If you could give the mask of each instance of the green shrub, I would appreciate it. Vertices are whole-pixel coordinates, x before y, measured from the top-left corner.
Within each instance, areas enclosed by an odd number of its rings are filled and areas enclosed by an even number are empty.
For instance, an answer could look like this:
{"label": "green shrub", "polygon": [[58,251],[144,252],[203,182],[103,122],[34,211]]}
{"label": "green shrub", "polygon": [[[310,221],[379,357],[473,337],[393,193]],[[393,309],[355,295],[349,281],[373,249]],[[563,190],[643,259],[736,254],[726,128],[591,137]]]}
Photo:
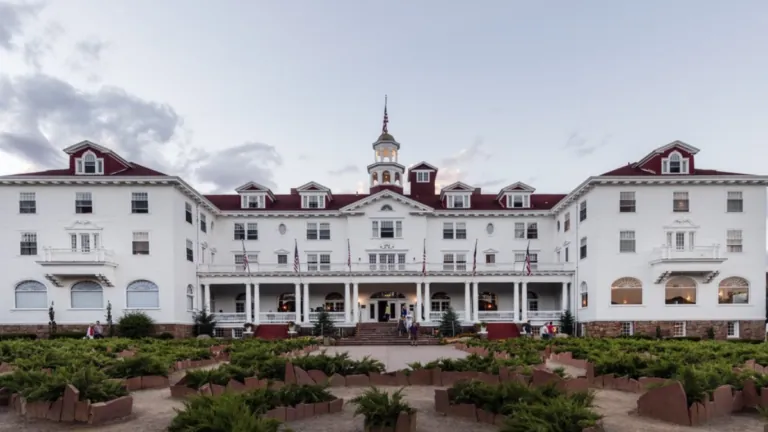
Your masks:
{"label": "green shrub", "polygon": [[152,336],[154,329],[154,320],[144,312],[140,311],[132,311],[125,314],[117,321],[117,332],[119,336],[128,338],[137,339]]}
{"label": "green shrub", "polygon": [[6,333],[8,334],[4,334],[0,335],[0,340],[12,340],[19,339],[32,340],[37,339],[37,335],[33,333]]}
{"label": "green shrub", "polygon": [[178,411],[167,430],[169,432],[187,432],[194,431],[217,432],[277,432],[281,424],[276,420],[255,416],[253,411],[248,407],[245,396],[229,393],[214,398],[210,397],[197,397],[184,402],[184,408]]}
{"label": "green shrub", "polygon": [[119,360],[106,369],[106,373],[113,378],[130,378],[144,376],[168,376],[168,372],[170,364],[163,361],[156,357],[150,355],[140,354],[133,357],[129,357]]}
{"label": "green shrub", "polygon": [[49,335],[49,339],[55,340],[56,339],[84,339],[85,335],[85,332],[67,331],[69,332],[57,332]]}
{"label": "green shrub", "polygon": [[164,332],[158,335],[154,335],[153,337],[157,339],[164,340],[174,339],[174,335],[168,332]]}
{"label": "green shrub", "polygon": [[194,320],[193,335],[198,336],[203,334],[213,336],[215,326],[216,322],[212,314],[208,313],[205,309],[199,312],[194,314]]}
{"label": "green shrub", "polygon": [[402,411],[410,414],[416,411],[404,400],[403,393],[403,389],[398,390],[390,395],[387,391],[382,391],[375,387],[371,387],[362,394],[350,400],[350,403],[357,405],[353,416],[363,415],[365,419],[364,423],[366,427],[389,427],[394,429],[398,416]]}

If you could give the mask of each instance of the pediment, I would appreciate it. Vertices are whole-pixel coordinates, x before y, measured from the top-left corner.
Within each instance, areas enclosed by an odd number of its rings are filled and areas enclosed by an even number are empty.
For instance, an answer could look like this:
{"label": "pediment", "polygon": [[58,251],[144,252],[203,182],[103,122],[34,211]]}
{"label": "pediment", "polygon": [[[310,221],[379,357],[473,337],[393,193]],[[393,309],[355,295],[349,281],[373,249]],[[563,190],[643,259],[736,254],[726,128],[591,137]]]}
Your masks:
{"label": "pediment", "polygon": [[438,169],[434,166],[426,162],[422,161],[414,165],[408,169],[408,171],[421,170],[438,171]]}
{"label": "pediment", "polygon": [[318,183],[312,181],[305,184],[295,189],[300,192],[325,192],[330,194],[331,190],[328,188]]}
{"label": "pediment", "polygon": [[255,182],[251,181],[237,188],[236,192],[240,193],[241,192],[272,192],[269,188]]}
{"label": "pediment", "polygon": [[505,187],[501,189],[501,192],[527,192],[532,193],[536,190],[533,187],[522,182],[516,182],[512,184]]}
{"label": "pediment", "polygon": [[472,192],[476,189],[474,187],[462,182],[456,182],[452,184],[445,187],[441,190],[441,193],[450,192]]}
{"label": "pediment", "polygon": [[500,252],[494,249],[485,249],[487,250],[483,250],[482,253],[487,254],[497,254]]}
{"label": "pediment", "polygon": [[699,149],[682,141],[677,140],[670,143],[660,147],[654,150],[644,157],[638,162],[634,165],[640,167],[641,167],[658,156],[664,154],[672,149],[676,149],[681,151],[692,156],[696,154],[700,151]]}
{"label": "pediment", "polygon": [[675,220],[670,224],[667,225],[663,228],[668,229],[697,229],[700,227],[694,223],[691,219],[684,218]]}
{"label": "pediment", "polygon": [[290,253],[290,252],[284,249],[279,249],[274,251],[274,253],[278,255],[282,255],[284,254],[286,255]]}
{"label": "pediment", "polygon": [[109,157],[115,160],[127,168],[131,167],[130,163],[119,155],[111,150],[107,148],[87,140],[85,140],[68,147],[63,150],[66,153],[70,155],[75,155],[80,152],[87,149],[99,154],[102,157]]}
{"label": "pediment", "polygon": [[397,202],[406,206],[413,211],[424,212],[432,212],[434,209],[421,203],[391,190],[386,189],[369,196],[364,199],[355,202],[340,209],[341,212],[353,212],[372,205],[376,205],[376,211],[379,212],[382,205],[390,201]]}
{"label": "pediment", "polygon": [[66,228],[66,230],[102,230],[102,228],[93,222],[88,220],[78,220]]}

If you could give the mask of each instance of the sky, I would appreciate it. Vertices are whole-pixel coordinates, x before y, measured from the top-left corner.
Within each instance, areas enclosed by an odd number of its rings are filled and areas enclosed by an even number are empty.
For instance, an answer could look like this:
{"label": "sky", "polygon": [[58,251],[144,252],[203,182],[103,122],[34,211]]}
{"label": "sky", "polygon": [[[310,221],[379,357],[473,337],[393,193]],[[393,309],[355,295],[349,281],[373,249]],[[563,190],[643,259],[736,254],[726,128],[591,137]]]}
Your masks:
{"label": "sky", "polygon": [[185,179],[203,192],[233,193],[236,187],[253,180],[281,193],[313,180],[339,193],[365,192],[368,186],[366,166],[373,162],[372,144],[381,131],[384,95],[388,95],[389,130],[401,144],[400,162],[408,166],[424,160],[439,167],[438,184],[463,181],[491,193],[520,180],[544,193],[567,193],[587,178],[638,160],[655,148],[678,139],[699,148],[697,167],[768,175],[768,2],[696,0],[621,2],[611,0],[531,2],[501,1],[465,2],[437,0],[343,1],[62,0],[37,2],[0,0],[0,175],[65,166],[63,148],[85,139],[113,148],[127,159]]}

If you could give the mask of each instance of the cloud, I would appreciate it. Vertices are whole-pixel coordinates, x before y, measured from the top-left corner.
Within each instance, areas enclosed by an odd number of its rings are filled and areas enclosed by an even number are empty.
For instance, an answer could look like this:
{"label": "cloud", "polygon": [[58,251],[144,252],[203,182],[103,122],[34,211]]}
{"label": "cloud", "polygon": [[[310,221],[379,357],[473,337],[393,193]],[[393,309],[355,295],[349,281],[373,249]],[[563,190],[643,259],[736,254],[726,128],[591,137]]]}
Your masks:
{"label": "cloud", "polygon": [[10,3],[0,1],[0,48],[10,51],[16,49],[15,39],[23,33],[23,28],[26,21],[36,16],[44,6],[38,3]]}
{"label": "cloud", "polygon": [[195,158],[198,166],[193,171],[198,180],[213,185],[216,193],[230,192],[248,181],[253,181],[275,190],[276,186],[273,177],[273,168],[282,165],[283,161],[281,156],[274,146],[257,142],[247,142],[239,145],[211,153],[201,151]]}
{"label": "cloud", "polygon": [[328,171],[328,174],[334,176],[357,173],[359,170],[358,166],[352,165],[348,165],[336,170],[332,170]]}
{"label": "cloud", "polygon": [[101,79],[97,74],[93,72],[93,65],[100,63],[106,50],[109,46],[109,44],[95,37],[91,38],[78,41],[75,45],[74,51],[67,61],[67,63],[72,70],[77,72],[84,71],[88,71],[89,75],[89,80],[93,82]]}
{"label": "cloud", "polygon": [[484,141],[482,137],[477,137],[473,143],[469,147],[461,149],[455,154],[443,159],[436,180],[436,190],[442,188],[458,181],[465,181],[468,174],[465,168],[475,161],[485,161],[490,159],[492,155],[484,151],[483,146]]}
{"label": "cloud", "polygon": [[566,141],[566,142],[563,148],[568,150],[572,150],[577,157],[585,157],[591,155],[598,149],[608,144],[611,138],[611,135],[606,135],[598,142],[594,141],[590,141],[583,137],[577,132],[573,132]]}
{"label": "cloud", "polygon": [[505,183],[505,179],[495,179],[493,180],[485,181],[477,183],[474,183],[473,186],[482,188],[487,187],[500,186],[504,184]]}

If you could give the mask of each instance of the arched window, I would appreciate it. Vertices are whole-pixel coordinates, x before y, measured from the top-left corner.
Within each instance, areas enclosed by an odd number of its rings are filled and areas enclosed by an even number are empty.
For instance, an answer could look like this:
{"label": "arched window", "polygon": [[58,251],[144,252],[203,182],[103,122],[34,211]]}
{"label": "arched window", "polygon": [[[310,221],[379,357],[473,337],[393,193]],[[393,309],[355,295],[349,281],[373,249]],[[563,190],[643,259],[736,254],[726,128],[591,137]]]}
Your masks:
{"label": "arched window", "polygon": [[478,298],[478,311],[498,311],[497,298],[497,294],[490,292],[482,292]]}
{"label": "arched window", "polygon": [[193,311],[194,309],[194,299],[195,301],[194,288],[192,284],[188,285],[186,290],[187,302],[187,310],[189,311]]}
{"label": "arched window", "polygon": [[378,183],[378,174],[377,172],[373,172],[371,175],[371,180],[373,185],[379,184]]}
{"label": "arched window", "polygon": [[337,292],[333,293],[329,293],[325,298],[325,307],[326,311],[333,312],[344,312],[344,299],[343,295]]}
{"label": "arched window", "polygon": [[443,292],[437,292],[431,296],[431,311],[436,312],[441,312],[446,311],[450,308],[451,300],[447,294]]}
{"label": "arched window", "polygon": [[695,281],[689,277],[678,276],[672,278],[666,283],[665,292],[665,304],[696,304],[696,298],[697,290]]}
{"label": "arched window", "polygon": [[392,205],[386,204],[381,207],[380,211],[393,211]]}
{"label": "arched window", "polygon": [[242,294],[237,295],[235,299],[235,313],[245,313],[245,300],[246,294],[244,293],[240,293]]}
{"label": "arched window", "polygon": [[155,283],[145,280],[137,280],[129,284],[127,288],[127,308],[159,308],[159,288]]}
{"label": "arched window", "polygon": [[582,281],[580,285],[580,289],[581,307],[584,308],[588,307],[588,286],[586,282]]}
{"label": "arched window", "polygon": [[44,309],[48,307],[47,298],[47,287],[38,281],[31,280],[27,280],[16,285],[15,290],[15,309]]}
{"label": "arched window", "polygon": [[401,183],[401,178],[400,173],[396,172],[395,173],[394,175],[395,179],[395,183],[398,185],[402,184]]}
{"label": "arched window", "polygon": [[389,171],[383,171],[382,174],[382,182],[383,184],[387,184],[391,183],[391,175]]}
{"label": "arched window", "polygon": [[295,293],[283,293],[278,298],[278,312],[296,312],[296,308]]}
{"label": "arched window", "polygon": [[528,290],[527,297],[528,307],[528,311],[538,311],[538,296],[535,292],[529,291]]}
{"label": "arched window", "polygon": [[719,285],[718,296],[718,304],[749,304],[749,284],[746,279],[739,277],[729,277],[721,281]]}
{"label": "arched window", "polygon": [[71,289],[71,308],[76,309],[103,309],[103,289],[98,283],[91,281],[82,281],[74,284]]}
{"label": "arched window", "polygon": [[611,287],[611,303],[614,305],[621,305],[625,304],[632,305],[642,305],[642,282],[635,278],[629,277],[625,277],[614,281]]}

